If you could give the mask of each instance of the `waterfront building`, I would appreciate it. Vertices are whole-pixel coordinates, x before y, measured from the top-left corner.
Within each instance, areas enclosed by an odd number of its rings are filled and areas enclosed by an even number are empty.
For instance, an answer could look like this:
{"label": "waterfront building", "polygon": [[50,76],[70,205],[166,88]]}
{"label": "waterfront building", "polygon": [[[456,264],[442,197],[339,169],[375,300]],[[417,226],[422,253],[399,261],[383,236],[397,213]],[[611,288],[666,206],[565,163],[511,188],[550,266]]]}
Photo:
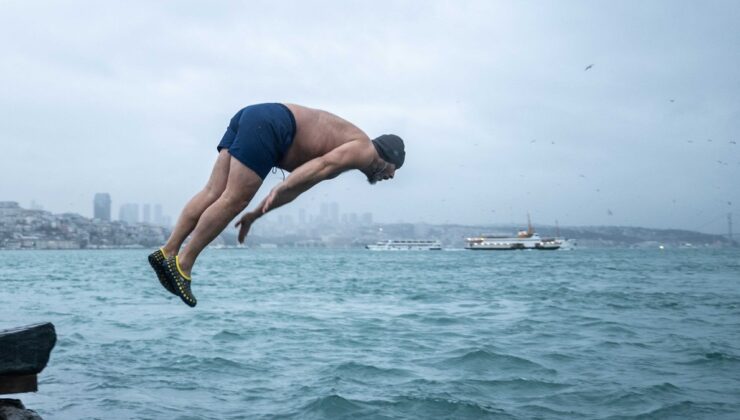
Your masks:
{"label": "waterfront building", "polygon": [[97,193],[94,197],[94,218],[105,221],[111,221],[111,199],[109,193]]}
{"label": "waterfront building", "polygon": [[333,202],[329,203],[329,220],[330,222],[335,224],[339,223],[339,204],[336,202]]}
{"label": "waterfront building", "polygon": [[142,222],[147,224],[151,224],[152,221],[151,216],[151,208],[150,204],[143,204],[142,209]]}
{"label": "waterfront building", "polygon": [[153,221],[155,225],[161,226],[165,224],[164,223],[162,208],[161,204],[155,204],[154,207]]}
{"label": "waterfront building", "polygon": [[139,205],[134,203],[128,203],[120,206],[119,216],[119,220],[127,223],[131,225],[139,223]]}

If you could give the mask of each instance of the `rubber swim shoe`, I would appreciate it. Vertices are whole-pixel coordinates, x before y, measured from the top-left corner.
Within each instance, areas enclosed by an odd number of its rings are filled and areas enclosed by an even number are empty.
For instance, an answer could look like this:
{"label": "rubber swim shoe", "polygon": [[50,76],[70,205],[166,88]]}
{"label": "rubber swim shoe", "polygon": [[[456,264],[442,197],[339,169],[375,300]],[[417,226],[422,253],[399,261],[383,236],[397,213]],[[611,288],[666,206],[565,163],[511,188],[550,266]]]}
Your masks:
{"label": "rubber swim shoe", "polygon": [[167,258],[163,268],[166,276],[173,288],[176,295],[180,297],[182,301],[191,307],[196,307],[197,301],[191,290],[191,279],[183,274],[179,266],[178,256],[172,256]]}
{"label": "rubber swim shoe", "polygon": [[151,266],[155,272],[161,285],[168,291],[173,294],[178,295],[165,274],[166,258],[162,248],[160,248],[148,256],[148,260]]}

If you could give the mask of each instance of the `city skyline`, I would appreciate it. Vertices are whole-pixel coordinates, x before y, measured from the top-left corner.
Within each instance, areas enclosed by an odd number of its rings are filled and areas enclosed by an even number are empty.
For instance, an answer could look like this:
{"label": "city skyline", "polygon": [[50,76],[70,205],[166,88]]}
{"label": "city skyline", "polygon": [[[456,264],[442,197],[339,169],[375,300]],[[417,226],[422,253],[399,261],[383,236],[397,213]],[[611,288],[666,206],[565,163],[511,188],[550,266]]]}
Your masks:
{"label": "city skyline", "polygon": [[[263,232],[276,224],[286,224],[291,227],[303,224],[313,224],[332,223],[346,225],[369,225],[375,223],[385,224],[402,223],[439,225],[484,226],[521,226],[526,227],[526,215],[523,220],[493,223],[468,224],[464,223],[432,223],[421,221],[382,221],[376,220],[372,212],[341,212],[339,202],[320,202],[314,209],[315,213],[309,213],[306,207],[284,208],[279,209],[266,215],[261,223],[256,224],[256,231]],[[715,230],[702,229],[705,225],[695,229],[685,229],[685,230],[724,236],[732,240],[738,237],[733,232],[733,219],[737,217],[734,213],[729,212],[718,215],[712,222],[720,222]],[[161,204],[155,204],[152,225],[173,228],[176,221],[169,216],[162,216],[162,208]],[[557,219],[550,223],[545,221],[533,223],[537,226],[545,226],[549,228],[560,226],[567,227],[606,226],[618,227],[622,225],[571,225],[561,224]],[[120,207],[119,210],[119,217],[109,221],[122,221],[130,224],[147,223],[143,217],[143,212],[139,214],[141,219],[133,220],[120,217]],[[32,199],[28,208],[32,210],[45,210],[43,204]],[[88,215],[82,213],[70,212],[91,219],[95,218],[94,212]],[[124,203],[119,207],[130,206],[139,207],[139,203]],[[152,203],[144,203],[140,206],[142,210]],[[18,202],[15,200],[0,200],[0,202]],[[651,227],[634,225],[635,228]],[[165,221],[157,224],[155,220]],[[224,232],[229,231],[229,225]]]}
{"label": "city skyline", "polygon": [[[305,211],[300,215],[311,220],[294,223],[291,215],[283,215],[265,220],[251,230],[246,245],[271,248],[280,247],[363,247],[368,244],[390,239],[405,240],[437,240],[449,247],[458,247],[471,236],[507,233],[515,229],[511,226],[484,226],[438,225],[404,223],[398,224],[373,224],[371,213],[363,213],[360,218],[356,213],[341,214],[341,222],[337,222],[335,217],[340,215],[336,203],[324,203],[318,213],[306,217]],[[144,223],[90,219],[74,213],[54,214],[44,210],[25,209],[14,201],[0,201],[0,249],[87,249],[138,248],[162,245],[169,233],[166,227]],[[536,231],[545,237],[556,237],[572,246],[579,244],[588,247],[604,247],[655,248],[676,247],[681,248],[738,246],[733,240],[731,215],[727,215],[728,229],[727,235],[706,234],[682,230],[658,230],[640,227],[599,226],[583,227],[543,227]],[[223,231],[210,245],[215,248],[237,246],[236,232]],[[336,213],[327,209],[337,209]]]}
{"label": "city skyline", "polygon": [[[107,221],[121,221],[131,224],[141,223],[150,224],[171,228],[176,220],[167,215],[163,214],[162,205],[158,203],[127,202],[120,204],[117,218],[112,217],[112,211],[115,201],[109,193],[95,193],[93,198],[92,212],[88,214],[82,213],[76,213],[82,216]],[[372,212],[341,212],[339,203],[335,201],[319,203],[313,214],[310,208],[300,207],[293,209],[283,208],[264,217],[268,220],[273,220],[290,224],[320,223],[363,224],[368,225],[373,223],[374,219]],[[43,210],[43,206],[32,199],[29,209]],[[0,200],[1,201],[15,201],[13,200]]]}

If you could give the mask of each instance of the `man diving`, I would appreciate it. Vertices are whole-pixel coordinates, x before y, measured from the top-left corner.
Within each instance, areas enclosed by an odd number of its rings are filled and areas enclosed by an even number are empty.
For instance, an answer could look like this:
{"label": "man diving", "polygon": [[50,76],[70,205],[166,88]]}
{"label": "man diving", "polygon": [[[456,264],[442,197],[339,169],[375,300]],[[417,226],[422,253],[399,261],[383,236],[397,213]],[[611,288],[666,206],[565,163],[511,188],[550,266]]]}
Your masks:
{"label": "man diving", "polygon": [[[246,208],[260,187],[265,177],[273,167],[291,171],[290,175],[272,189],[268,195],[254,210],[244,213],[235,226],[239,228],[238,241],[243,242],[252,224],[267,212],[286,204],[321,181],[334,178],[343,172],[354,169],[364,172],[370,184],[393,178],[396,170],[403,165],[405,158],[404,143],[400,137],[388,133],[371,140],[361,129],[332,113],[293,104],[268,103],[248,106],[235,114],[217,148],[219,153],[210,177],[204,188],[192,197],[181,213],[173,231],[164,246],[149,255],[149,261],[163,287],[183,300],[188,306],[195,307],[197,301],[191,290],[191,271],[198,256],[204,248],[224,230],[230,221]],[[183,247],[183,243],[190,234],[190,241]]]}

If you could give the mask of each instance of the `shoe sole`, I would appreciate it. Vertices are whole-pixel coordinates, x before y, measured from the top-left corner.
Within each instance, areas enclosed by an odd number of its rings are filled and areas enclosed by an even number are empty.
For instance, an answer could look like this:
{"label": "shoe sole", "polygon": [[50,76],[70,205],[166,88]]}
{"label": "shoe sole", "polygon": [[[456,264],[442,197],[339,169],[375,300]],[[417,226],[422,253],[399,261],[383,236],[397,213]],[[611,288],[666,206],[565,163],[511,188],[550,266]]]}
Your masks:
{"label": "shoe sole", "polygon": [[155,272],[160,283],[167,291],[175,295],[177,295],[174,288],[169,281],[164,271],[157,261],[151,254],[148,258],[148,260],[152,268]]}

